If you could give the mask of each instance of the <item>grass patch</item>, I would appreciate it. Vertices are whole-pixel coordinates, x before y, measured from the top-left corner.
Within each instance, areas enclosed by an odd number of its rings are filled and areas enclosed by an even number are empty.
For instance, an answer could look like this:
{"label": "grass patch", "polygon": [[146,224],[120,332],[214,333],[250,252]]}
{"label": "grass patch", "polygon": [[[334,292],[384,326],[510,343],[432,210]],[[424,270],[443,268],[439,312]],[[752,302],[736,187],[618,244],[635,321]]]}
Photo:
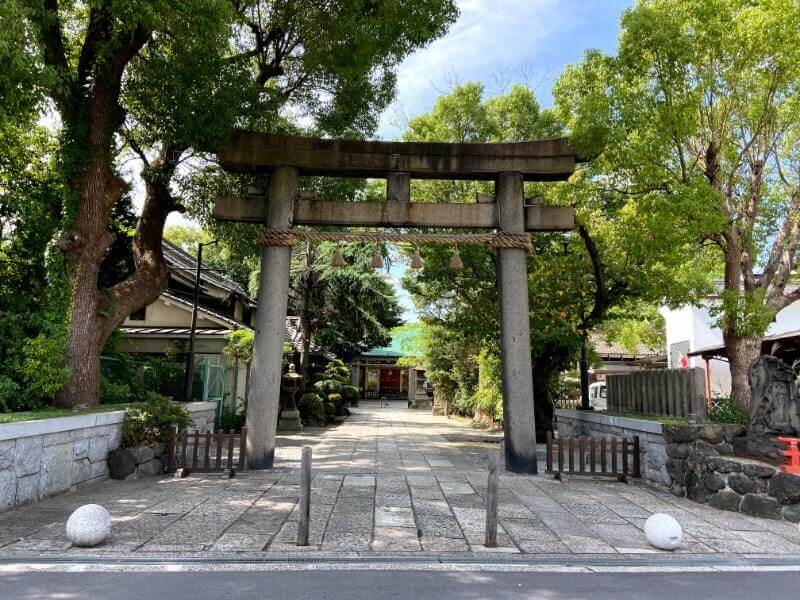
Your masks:
{"label": "grass patch", "polygon": [[0,413],[0,424],[39,420],[69,416],[108,412],[124,409],[134,405],[134,403],[124,403],[120,404],[109,404],[88,408],[82,409],[75,411],[71,409],[49,407],[34,411],[30,411],[6,413]]}
{"label": "grass patch", "polygon": [[684,425],[688,423],[685,418],[653,415],[644,415],[636,413],[631,413],[612,411],[597,411],[597,414],[645,420],[658,422],[667,425]]}

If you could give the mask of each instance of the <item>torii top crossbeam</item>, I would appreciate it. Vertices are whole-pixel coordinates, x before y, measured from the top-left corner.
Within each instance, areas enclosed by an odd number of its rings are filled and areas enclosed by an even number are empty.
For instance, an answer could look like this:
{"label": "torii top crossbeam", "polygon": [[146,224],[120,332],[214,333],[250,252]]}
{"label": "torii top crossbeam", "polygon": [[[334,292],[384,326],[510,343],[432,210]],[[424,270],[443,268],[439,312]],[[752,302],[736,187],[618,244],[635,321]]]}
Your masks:
{"label": "torii top crossbeam", "polygon": [[552,181],[565,180],[573,173],[577,154],[570,148],[567,137],[514,143],[438,143],[337,140],[257,133],[239,129],[228,144],[218,151],[219,164],[226,170],[243,173],[258,173],[282,166],[293,166],[302,175],[384,178],[393,173],[405,173],[415,179],[494,180],[498,173],[509,172],[520,173],[527,181]]}

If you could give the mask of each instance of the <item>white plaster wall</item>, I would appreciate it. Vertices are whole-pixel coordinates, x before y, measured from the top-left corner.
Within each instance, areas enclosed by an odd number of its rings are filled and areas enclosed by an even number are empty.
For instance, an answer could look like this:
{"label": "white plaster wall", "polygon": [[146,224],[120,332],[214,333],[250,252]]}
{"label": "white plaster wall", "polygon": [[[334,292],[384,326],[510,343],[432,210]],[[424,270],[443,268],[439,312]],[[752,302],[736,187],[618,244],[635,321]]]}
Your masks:
{"label": "white plaster wall", "polygon": [[[143,321],[126,319],[124,326],[155,327],[191,327],[191,310],[187,307],[179,304],[173,303],[161,296],[152,304],[146,307],[146,319]],[[201,309],[198,313],[197,327],[220,327],[219,323],[210,320],[204,317]]]}
{"label": "white plaster wall", "polygon": [[[688,305],[674,309],[662,307],[660,311],[665,320],[666,328],[666,349],[668,356],[671,344],[689,340],[690,351],[723,344],[723,338],[721,330],[714,326],[715,318],[709,314],[708,305],[694,306]],[[795,302],[778,313],[775,320],[767,330],[766,335],[771,335],[800,330],[800,302]],[[712,395],[729,395],[731,383],[729,367],[726,360],[711,360],[709,365]],[[688,366],[706,368],[705,361],[699,357],[690,357]],[[678,368],[678,365],[669,364],[669,368]]]}

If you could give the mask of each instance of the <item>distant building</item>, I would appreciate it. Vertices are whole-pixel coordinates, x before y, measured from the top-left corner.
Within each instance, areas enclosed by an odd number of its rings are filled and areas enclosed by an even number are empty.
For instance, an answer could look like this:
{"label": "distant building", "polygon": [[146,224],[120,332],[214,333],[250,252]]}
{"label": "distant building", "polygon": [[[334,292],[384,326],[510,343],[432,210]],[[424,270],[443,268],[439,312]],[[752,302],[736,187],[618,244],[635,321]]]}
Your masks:
{"label": "distant building", "polygon": [[589,345],[600,360],[600,364],[590,367],[590,383],[598,381],[604,381],[606,375],[611,374],[622,373],[645,368],[664,368],[666,364],[666,357],[658,349],[650,348],[641,343],[632,351],[624,347],[618,342],[610,342],[599,332],[590,332],[589,337]]}
{"label": "distant building", "polygon": [[[238,329],[253,330],[256,304],[241,285],[202,265],[195,345],[195,368],[203,385],[194,393],[198,399],[216,401],[225,398],[246,398],[247,379],[247,366],[240,363],[235,373],[235,364],[226,357],[223,351],[230,333]],[[185,358],[190,334],[196,262],[196,258],[165,239],[162,245],[168,269],[168,287],[155,302],[129,316],[120,329],[122,336],[120,350],[131,353],[158,356],[177,354]],[[298,349],[300,344],[296,317],[287,317],[286,338]]]}
{"label": "distant building", "polygon": [[[730,373],[722,333],[715,325],[716,318],[710,314],[709,309],[716,300],[712,297],[700,306],[688,305],[674,309],[662,307],[660,311],[665,320],[666,328],[666,346],[669,368],[700,367],[706,369],[707,389],[712,397],[716,395],[729,395],[731,387]],[[779,312],[765,334],[763,352],[773,354],[777,351],[781,343],[788,344],[800,343],[800,302],[795,302]]]}
{"label": "distant building", "polygon": [[349,363],[351,373],[352,385],[358,387],[362,398],[369,399],[406,400],[412,408],[432,408],[432,400],[426,392],[426,383],[425,370],[418,366],[412,367],[397,364],[405,355],[397,338],[393,338],[391,344],[386,347],[374,348],[355,357]]}

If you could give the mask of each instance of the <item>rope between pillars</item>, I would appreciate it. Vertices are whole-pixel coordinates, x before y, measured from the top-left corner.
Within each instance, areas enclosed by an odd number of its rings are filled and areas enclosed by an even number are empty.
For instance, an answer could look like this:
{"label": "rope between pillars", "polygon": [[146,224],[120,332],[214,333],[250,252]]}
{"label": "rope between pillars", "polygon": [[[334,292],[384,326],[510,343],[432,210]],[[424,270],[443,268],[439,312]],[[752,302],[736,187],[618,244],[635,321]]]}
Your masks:
{"label": "rope between pillars", "polygon": [[290,247],[302,241],[319,242],[323,241],[344,242],[368,242],[379,243],[384,242],[407,243],[416,245],[427,244],[439,244],[448,245],[478,243],[488,244],[492,248],[511,248],[522,249],[529,253],[533,250],[529,234],[500,232],[485,234],[435,234],[413,233],[363,232],[314,232],[285,229],[262,228],[260,239],[260,246]]}

